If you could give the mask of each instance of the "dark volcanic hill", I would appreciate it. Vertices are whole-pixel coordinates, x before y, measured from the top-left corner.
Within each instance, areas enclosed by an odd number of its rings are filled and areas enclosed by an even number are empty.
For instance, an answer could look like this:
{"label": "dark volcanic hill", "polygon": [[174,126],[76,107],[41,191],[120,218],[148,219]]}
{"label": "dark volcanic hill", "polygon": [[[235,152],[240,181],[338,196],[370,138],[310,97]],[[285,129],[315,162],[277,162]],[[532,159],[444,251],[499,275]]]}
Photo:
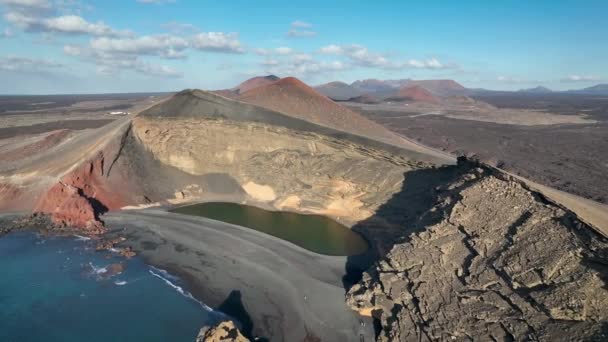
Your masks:
{"label": "dark volcanic hill", "polygon": [[430,91],[420,86],[414,85],[416,86],[407,86],[401,89],[394,95],[385,99],[388,101],[401,101],[424,102],[439,102],[439,99],[433,95]]}
{"label": "dark volcanic hill", "polygon": [[363,93],[362,91],[354,87],[343,82],[336,81],[313,87],[316,91],[334,100],[342,101],[362,95]]}
{"label": "dark volcanic hill", "polygon": [[374,96],[369,94],[364,94],[359,96],[357,96],[349,99],[346,101],[352,102],[366,104],[376,104],[380,102],[380,100]]}
{"label": "dark volcanic hill", "polygon": [[537,87],[525,89],[521,89],[517,91],[521,93],[540,94],[546,94],[554,92],[550,89],[546,87],[541,86],[537,86]]}
{"label": "dark volcanic hill", "polygon": [[571,90],[567,92],[574,93],[592,95],[608,95],[608,84],[597,84],[599,85],[592,86],[590,87],[577,90]]}
{"label": "dark volcanic hill", "polygon": [[367,93],[372,94],[379,96],[387,96],[395,92],[396,89],[399,89],[395,85],[387,83],[386,81],[375,79],[367,79],[365,80],[359,80],[352,83],[351,86],[356,89],[363,93]]}

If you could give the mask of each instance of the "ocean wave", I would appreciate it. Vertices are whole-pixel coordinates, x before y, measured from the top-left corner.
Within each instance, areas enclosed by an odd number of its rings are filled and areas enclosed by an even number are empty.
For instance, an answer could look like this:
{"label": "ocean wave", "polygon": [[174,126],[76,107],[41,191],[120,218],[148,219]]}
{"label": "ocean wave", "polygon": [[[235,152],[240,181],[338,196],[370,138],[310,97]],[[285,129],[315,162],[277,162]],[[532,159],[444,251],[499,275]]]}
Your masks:
{"label": "ocean wave", "polygon": [[164,278],[169,279],[175,282],[179,282],[180,280],[178,277],[171,274],[165,270],[149,265],[148,267],[154,271],[155,272],[161,274]]}
{"label": "ocean wave", "polygon": [[168,285],[175,289],[179,293],[183,296],[196,302],[200,304],[206,311],[210,312],[214,312],[213,309],[208,306],[202,302],[198,300],[189,292],[185,290],[180,286],[174,283],[168,279],[172,279],[176,281],[180,279],[170,274],[166,271],[152,266],[150,266],[149,273],[158,278],[162,280]]}
{"label": "ocean wave", "polygon": [[74,233],[74,237],[75,237],[77,241],[88,241],[92,239],[89,237],[79,235],[75,234]]}
{"label": "ocean wave", "polygon": [[93,264],[90,261],[89,263],[89,267],[90,265],[93,274],[95,274],[100,275],[108,272],[107,268],[105,267],[97,267]]}
{"label": "ocean wave", "polygon": [[123,286],[127,284],[127,281],[121,281],[117,280],[113,283],[118,286]]}

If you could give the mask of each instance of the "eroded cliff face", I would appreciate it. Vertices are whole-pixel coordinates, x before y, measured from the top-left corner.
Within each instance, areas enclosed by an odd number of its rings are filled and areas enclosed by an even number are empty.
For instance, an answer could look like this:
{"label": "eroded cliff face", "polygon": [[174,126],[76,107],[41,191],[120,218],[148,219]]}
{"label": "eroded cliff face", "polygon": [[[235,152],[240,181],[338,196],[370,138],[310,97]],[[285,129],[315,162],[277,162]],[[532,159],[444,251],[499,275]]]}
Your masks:
{"label": "eroded cliff face", "polygon": [[[106,163],[106,158],[103,151],[99,151],[96,156],[70,171],[41,195],[32,211],[39,213],[48,214],[52,222],[56,225],[83,229],[89,233],[103,233],[103,223],[99,216],[111,209],[118,209],[130,202],[127,195],[127,181],[123,179],[110,179],[108,174],[110,165]],[[106,153],[113,151],[111,147],[105,149]]]}
{"label": "eroded cliff face", "polygon": [[[216,175],[221,174],[234,180],[242,192],[242,199],[264,203],[275,208],[314,213],[340,218],[343,222],[354,223],[369,217],[374,213],[375,209],[401,188],[405,172],[428,165],[411,161],[377,150],[311,133],[303,133],[276,126],[219,119],[155,119],[137,118],[133,123],[133,134],[138,143],[163,164],[194,176]],[[196,191],[176,189],[177,196],[190,200],[200,200],[213,199],[215,194],[202,184],[196,184]]]}
{"label": "eroded cliff face", "polygon": [[569,213],[525,188],[519,183],[486,168],[478,168],[467,172],[454,182],[439,188],[439,199],[433,208],[420,217],[417,225],[402,227],[403,237],[379,263],[364,274],[362,281],[352,287],[347,295],[347,303],[362,314],[374,316],[382,326],[378,339],[384,341],[477,340],[509,341],[516,340],[606,340],[608,321],[606,281],[608,271],[608,241]]}

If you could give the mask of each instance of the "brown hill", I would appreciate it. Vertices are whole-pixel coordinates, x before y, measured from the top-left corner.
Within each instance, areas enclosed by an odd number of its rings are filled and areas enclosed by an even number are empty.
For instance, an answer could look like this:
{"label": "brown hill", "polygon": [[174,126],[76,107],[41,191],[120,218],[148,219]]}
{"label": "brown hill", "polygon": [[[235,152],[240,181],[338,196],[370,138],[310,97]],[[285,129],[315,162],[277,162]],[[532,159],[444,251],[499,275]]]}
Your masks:
{"label": "brown hill", "polygon": [[424,88],[416,85],[417,86],[409,86],[399,89],[398,93],[386,99],[386,100],[391,101],[403,101],[426,102],[437,102],[439,101],[431,92]]}
{"label": "brown hill", "polygon": [[225,97],[235,99],[241,94],[249,90],[253,89],[257,87],[264,86],[272,83],[280,79],[280,78],[274,75],[268,75],[266,76],[259,76],[251,78],[241,83],[235,87],[230,89],[213,90],[212,93]]}
{"label": "brown hill", "polygon": [[296,78],[287,77],[266,86],[255,88],[248,91],[239,96],[239,100],[284,113],[284,114],[324,126],[355,134],[372,138],[387,143],[402,145],[403,139],[382,126],[373,122],[359,114],[340,105],[316,91]]}
{"label": "brown hill", "polygon": [[231,90],[237,94],[241,94],[258,87],[268,85],[274,82],[279,80],[280,78],[274,75],[268,75],[266,76],[260,76],[251,78],[243,82]]}
{"label": "brown hill", "polygon": [[233,90],[229,89],[223,89],[219,90],[215,90],[211,91],[211,93],[225,97],[234,99],[234,98],[238,97],[238,93],[235,93]]}
{"label": "brown hill", "polygon": [[426,89],[434,95],[442,97],[449,96],[464,95],[468,92],[466,88],[455,81],[450,79],[438,80],[418,80],[404,79],[388,80],[368,79],[356,81],[351,84],[352,87],[365,93],[372,93],[377,95],[392,96],[398,89],[409,86],[419,86]]}
{"label": "brown hill", "polygon": [[415,85],[420,86],[431,92],[433,94],[437,96],[447,96],[462,95],[466,93],[467,89],[455,81],[447,79],[448,80],[413,80],[408,83],[411,85]]}

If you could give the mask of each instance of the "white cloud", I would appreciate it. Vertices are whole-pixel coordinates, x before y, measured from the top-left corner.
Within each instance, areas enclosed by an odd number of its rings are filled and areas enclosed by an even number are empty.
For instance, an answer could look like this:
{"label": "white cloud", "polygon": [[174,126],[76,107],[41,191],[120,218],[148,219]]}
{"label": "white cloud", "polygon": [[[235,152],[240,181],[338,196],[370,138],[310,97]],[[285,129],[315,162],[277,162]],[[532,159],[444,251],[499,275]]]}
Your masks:
{"label": "white cloud", "polygon": [[265,73],[287,75],[291,75],[299,77],[307,77],[329,72],[341,71],[349,69],[351,66],[341,61],[316,61],[312,55],[303,53],[296,53],[290,49],[289,53],[278,54],[277,58],[271,58],[267,57],[261,64]]}
{"label": "white cloud", "polygon": [[146,4],[161,4],[172,3],[177,2],[174,0],[135,0],[139,3]]}
{"label": "white cloud", "polygon": [[76,57],[86,62],[93,63],[98,67],[98,71],[103,74],[114,73],[127,69],[144,74],[166,77],[180,77],[182,73],[168,66],[152,64],[141,59],[145,56],[151,56],[166,59],[175,59],[186,58],[188,49],[195,49],[203,51],[230,53],[240,53],[244,52],[237,33],[207,32],[188,37],[184,37],[177,35],[165,34],[118,38],[100,37],[91,39],[88,45],[65,45],[63,50],[66,55]]}
{"label": "white cloud", "polygon": [[144,36],[133,38],[108,38],[104,37],[91,40],[90,44],[90,48],[95,51],[110,54],[152,55],[172,59],[185,57],[184,50],[190,46],[187,40],[180,37],[169,35],[156,35],[154,36]]}
{"label": "white cloud", "polygon": [[572,75],[565,77],[560,80],[562,82],[589,82],[600,81],[603,79],[602,78],[598,76],[588,75]]}
{"label": "white cloud", "polygon": [[162,77],[176,78],[184,76],[183,74],[171,67],[164,65],[157,65],[151,64],[144,62],[138,61],[134,64],[135,70],[143,74]]}
{"label": "white cloud", "polygon": [[500,75],[495,79],[498,81],[503,83],[512,84],[538,84],[542,83],[542,81],[536,80],[532,80],[516,77]]}
{"label": "white cloud", "polygon": [[295,54],[291,56],[291,58],[294,62],[299,63],[303,62],[312,61],[313,59],[313,57],[311,55],[307,54]]}
{"label": "white cloud", "polygon": [[230,53],[242,53],[245,51],[242,47],[237,33],[209,32],[203,32],[196,35],[191,41],[193,47],[200,50],[206,51]]}
{"label": "white cloud", "polygon": [[338,46],[338,45],[333,44],[321,48],[320,52],[325,54],[338,55],[344,56],[350,59],[354,63],[360,66],[369,67],[375,67],[386,68],[391,66],[391,64],[387,58],[381,54],[373,53],[363,46],[355,44]]}
{"label": "white cloud", "polygon": [[280,65],[280,62],[278,60],[274,59],[265,59],[262,63],[262,65],[267,66],[276,66]]}
{"label": "white cloud", "polygon": [[6,57],[0,57],[0,70],[6,71],[25,72],[37,72],[64,67],[59,63],[53,61],[42,59],[33,59],[25,57],[10,56]]}
{"label": "white cloud", "polygon": [[68,34],[88,34],[98,36],[124,36],[132,34],[127,31],[118,31],[111,28],[102,22],[90,23],[80,16],[72,15],[68,15],[46,18],[45,17],[33,16],[16,11],[11,11],[4,14],[6,21],[25,31],[34,32],[44,32]]}
{"label": "white cloud", "polygon": [[275,52],[279,54],[280,55],[288,55],[292,53],[293,53],[293,49],[288,47],[277,47],[279,48],[275,48]]}
{"label": "white cloud", "polygon": [[167,77],[172,78],[177,77],[181,77],[182,73],[169,66],[152,64],[141,60],[137,54],[123,53],[124,52],[114,53],[110,51],[96,50],[89,47],[85,48],[73,45],[66,45],[63,52],[68,55],[80,58],[84,61],[96,64],[98,73],[105,75],[109,75],[118,73],[122,71],[132,71],[150,76]]}
{"label": "white cloud", "polygon": [[411,59],[404,64],[413,68],[424,69],[443,69],[447,67],[441,63],[435,58],[430,58],[432,59],[423,60],[419,60]]}
{"label": "white cloud", "polygon": [[309,30],[298,30],[292,29],[287,32],[287,36],[290,37],[296,38],[305,37],[313,37],[317,35],[317,32]]}
{"label": "white cloud", "polygon": [[320,51],[322,53],[327,54],[331,54],[338,55],[343,53],[343,48],[337,45],[332,44],[321,48]]}
{"label": "white cloud", "polygon": [[253,50],[254,53],[260,56],[267,56],[272,54],[273,53],[269,50],[264,48],[257,48]]}
{"label": "white cloud", "polygon": [[43,22],[50,31],[72,34],[89,34],[99,36],[119,36],[129,34],[126,32],[120,32],[114,30],[102,22],[94,23],[87,22],[86,20],[79,16],[71,15],[62,16],[48,19]]}
{"label": "white cloud", "polygon": [[291,27],[294,28],[311,28],[313,25],[307,22],[302,21],[298,20],[291,22]]}
{"label": "white cloud", "polygon": [[0,32],[0,38],[10,38],[14,36],[14,32],[11,29],[7,28]]}
{"label": "white cloud", "polygon": [[183,23],[172,21],[171,21],[161,25],[161,27],[169,31],[176,33],[189,33],[200,32],[199,28],[192,24],[187,23]]}
{"label": "white cloud", "polygon": [[[90,35],[99,36],[109,36],[113,37],[130,35],[130,32],[115,30],[101,21],[95,22],[90,22],[79,15],[73,14],[87,7],[74,0],[55,0],[51,2],[47,0],[0,0],[0,3],[5,6],[4,17],[5,21],[15,27],[28,32],[40,32],[44,34]],[[59,11],[62,15],[57,15]]]}
{"label": "white cloud", "polygon": [[31,11],[36,10],[42,10],[44,11],[52,9],[51,4],[48,0],[0,0],[0,4],[1,4],[12,10],[27,10]]}
{"label": "white cloud", "polygon": [[287,33],[288,38],[289,37],[295,38],[306,37],[312,37],[317,35],[317,32],[309,29],[313,27],[313,25],[307,22],[297,20],[293,22],[292,22],[290,26],[291,28]]}
{"label": "white cloud", "polygon": [[373,52],[364,46],[356,44],[346,45],[340,45],[332,44],[320,48],[319,51],[322,54],[342,56],[346,57],[354,64],[361,67],[388,69],[405,69],[409,68],[424,69],[441,69],[458,68],[453,64],[442,64],[437,58],[433,58],[422,60],[411,59],[404,62],[390,60],[389,57],[383,54]]}

